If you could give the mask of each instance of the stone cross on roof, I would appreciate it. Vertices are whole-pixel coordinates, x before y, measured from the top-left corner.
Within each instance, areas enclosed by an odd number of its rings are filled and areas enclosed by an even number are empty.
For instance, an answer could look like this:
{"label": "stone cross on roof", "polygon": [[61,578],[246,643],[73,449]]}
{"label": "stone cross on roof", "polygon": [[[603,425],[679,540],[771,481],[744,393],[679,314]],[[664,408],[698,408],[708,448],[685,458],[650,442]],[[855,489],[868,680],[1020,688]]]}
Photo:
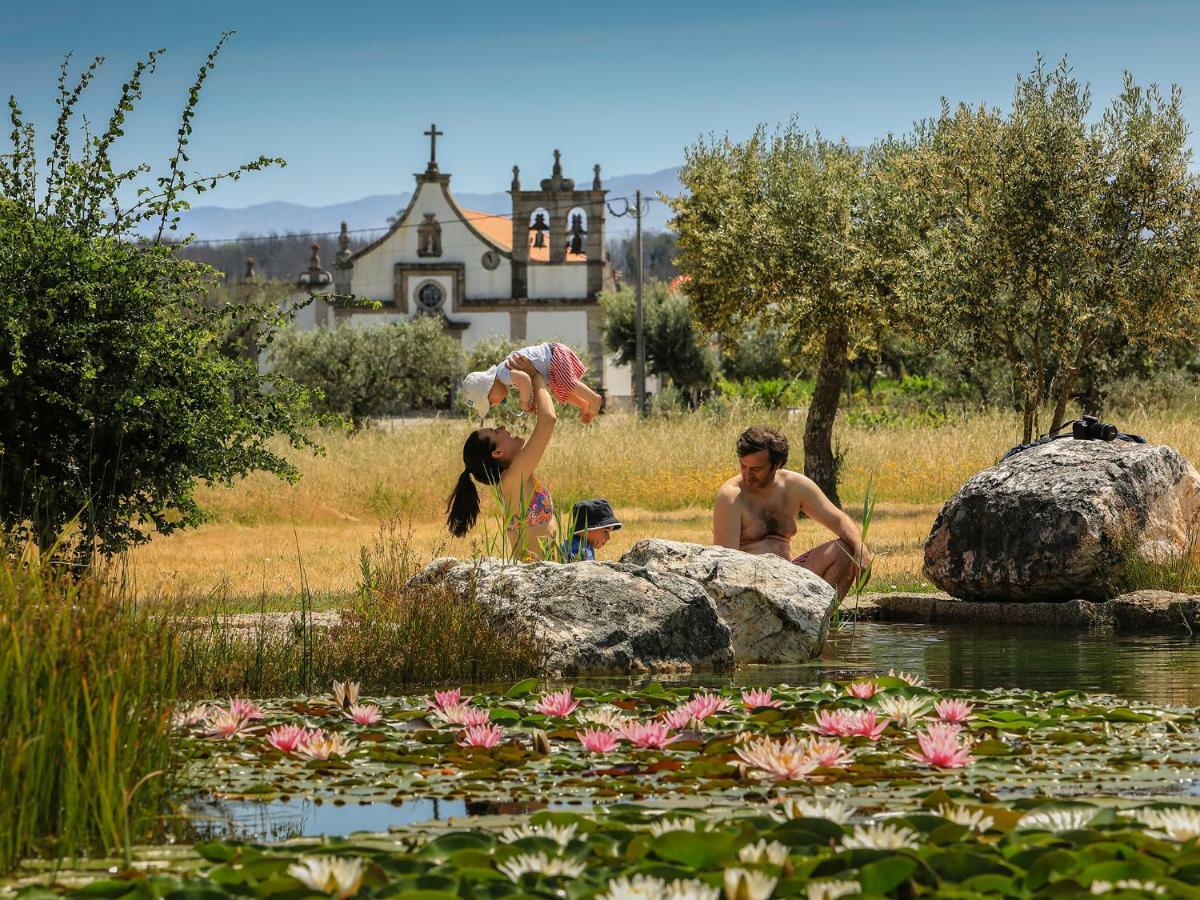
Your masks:
{"label": "stone cross on roof", "polygon": [[424,135],[430,137],[431,142],[430,157],[428,167],[432,170],[437,170],[436,155],[436,140],[438,136],[443,136],[444,132],[437,130],[436,124],[431,124],[430,130],[423,132]]}

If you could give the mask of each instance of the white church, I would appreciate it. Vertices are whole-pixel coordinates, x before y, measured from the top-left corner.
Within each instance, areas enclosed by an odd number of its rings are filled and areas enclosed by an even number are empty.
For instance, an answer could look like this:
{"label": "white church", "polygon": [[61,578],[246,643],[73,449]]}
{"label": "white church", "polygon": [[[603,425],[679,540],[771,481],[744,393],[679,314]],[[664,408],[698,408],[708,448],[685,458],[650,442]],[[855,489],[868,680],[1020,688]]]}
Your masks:
{"label": "white church", "polygon": [[597,164],[589,187],[576,189],[574,180],[564,177],[559,152],[555,150],[552,173],[533,190],[522,189],[517,165],[512,168],[512,218],[460,208],[450,190],[450,174],[439,172],[435,144],[442,132],[430,126],[430,159],[424,172],[417,175],[412,200],[385,234],[353,253],[344,221],[332,274],[321,267],[315,244],[310,269],[300,275],[296,287],[306,294],[340,294],[379,301],[379,309],[348,308],[320,299],[301,313],[296,325],[311,328],[347,322],[357,326],[397,322],[420,315],[438,316],[447,331],[458,336],[467,347],[484,337],[500,335],[531,344],[554,339],[588,351],[587,362],[611,408],[630,405],[633,391],[630,367],[616,365],[603,353],[600,291],[613,286],[605,252],[605,195]]}

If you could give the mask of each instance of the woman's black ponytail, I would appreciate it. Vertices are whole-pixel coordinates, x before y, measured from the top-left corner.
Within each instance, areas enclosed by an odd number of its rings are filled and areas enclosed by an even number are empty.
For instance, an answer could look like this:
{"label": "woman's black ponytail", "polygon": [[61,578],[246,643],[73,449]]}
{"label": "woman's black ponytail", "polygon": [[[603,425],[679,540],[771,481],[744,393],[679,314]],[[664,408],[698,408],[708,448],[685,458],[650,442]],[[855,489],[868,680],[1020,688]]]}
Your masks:
{"label": "woman's black ponytail", "polygon": [[505,467],[492,456],[495,446],[494,442],[475,431],[467,438],[463,450],[464,471],[460,475],[454,489],[447,502],[447,523],[450,533],[456,537],[464,537],[477,521],[480,507],[480,500],[475,481],[487,484],[494,484],[499,481]]}

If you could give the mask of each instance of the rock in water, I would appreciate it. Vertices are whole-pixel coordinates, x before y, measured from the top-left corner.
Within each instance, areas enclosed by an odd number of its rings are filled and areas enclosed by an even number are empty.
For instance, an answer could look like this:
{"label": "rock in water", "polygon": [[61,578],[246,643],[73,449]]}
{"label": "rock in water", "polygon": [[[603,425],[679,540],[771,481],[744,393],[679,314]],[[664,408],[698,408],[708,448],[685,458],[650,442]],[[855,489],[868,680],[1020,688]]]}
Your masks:
{"label": "rock in water", "polygon": [[433,561],[413,581],[443,582],[457,593],[490,604],[523,625],[531,624],[547,648],[546,672],[566,676],[593,674],[731,669],[734,661],[730,632],[704,588],[683,576],[608,563],[581,562],[566,565],[553,563],[515,564],[495,559],[466,561],[444,558]]}
{"label": "rock in water", "polygon": [[828,583],[808,570],[774,555],[753,555],[727,548],[662,540],[642,540],[623,555],[620,562],[644,567],[654,571],[679,573],[703,586],[715,603],[720,616],[731,628],[735,659],[740,663],[779,663],[808,661],[820,653],[836,603],[836,592]]}
{"label": "rock in water", "polygon": [[943,507],[925,544],[925,572],[933,583],[957,598],[1020,602],[1080,599],[1103,600],[1120,593],[1134,565],[1159,562],[1187,551],[1200,518],[1200,473],[1176,451],[1166,446],[1064,439],[1028,449],[972,477]]}

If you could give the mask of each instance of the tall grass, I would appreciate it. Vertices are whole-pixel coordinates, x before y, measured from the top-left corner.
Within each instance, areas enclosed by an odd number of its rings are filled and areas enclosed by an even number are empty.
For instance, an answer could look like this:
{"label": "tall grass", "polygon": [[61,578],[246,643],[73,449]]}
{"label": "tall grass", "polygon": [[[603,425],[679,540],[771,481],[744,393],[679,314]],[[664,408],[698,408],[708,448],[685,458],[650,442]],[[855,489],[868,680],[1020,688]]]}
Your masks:
{"label": "tall grass", "polygon": [[171,788],[175,749],[171,718],[176,692],[174,636],[112,585],[97,577],[76,578],[32,552],[0,545],[0,871],[11,869],[21,858],[37,855],[60,857],[95,851],[114,853],[155,836]]}
{"label": "tall grass", "polygon": [[542,672],[545,652],[534,630],[442,585],[408,585],[419,566],[408,531],[393,520],[384,524],[371,544],[360,549],[358,589],[352,601],[336,612],[314,613],[303,590],[292,613],[269,617],[214,613],[192,619],[181,640],[181,692],[190,697],[209,697],[222,694],[291,695],[325,689],[334,679],[360,681],[366,690],[379,691],[448,683],[483,683],[515,680]]}

